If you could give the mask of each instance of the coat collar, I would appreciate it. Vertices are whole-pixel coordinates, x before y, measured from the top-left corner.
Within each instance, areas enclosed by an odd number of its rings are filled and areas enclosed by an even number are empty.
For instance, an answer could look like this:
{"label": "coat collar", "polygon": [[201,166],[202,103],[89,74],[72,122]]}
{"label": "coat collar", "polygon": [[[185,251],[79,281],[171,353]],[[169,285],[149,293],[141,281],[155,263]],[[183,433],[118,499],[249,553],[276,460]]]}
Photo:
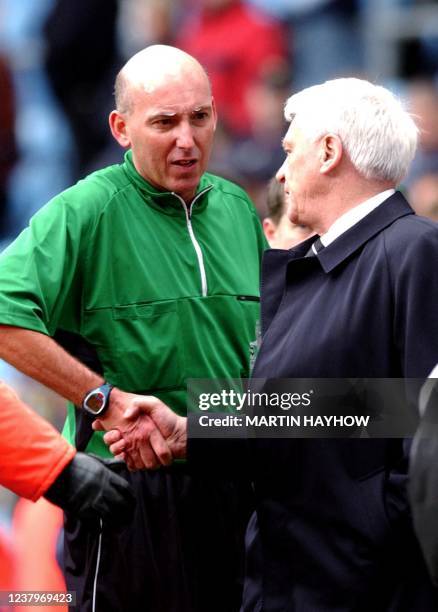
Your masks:
{"label": "coat collar", "polygon": [[[132,151],[128,150],[124,157],[124,162],[123,166],[129,177],[143,195],[147,196],[145,200],[147,204],[165,214],[174,215],[186,215],[181,201],[175,193],[166,191],[162,191],[154,187],[140,175],[136,169],[132,160]],[[197,214],[203,210],[208,204],[208,199],[203,196],[214,187],[208,179],[208,176],[204,174],[201,179],[196,192],[196,204],[190,214]]]}
{"label": "coat collar", "polygon": [[[390,225],[397,219],[410,214],[414,214],[414,212],[404,197],[400,192],[396,193],[344,233],[320,252],[317,256],[322,267],[326,274],[330,272],[377,234]],[[313,237],[305,242],[308,243],[307,250],[310,246],[317,237]],[[305,255],[300,251],[300,256]]]}

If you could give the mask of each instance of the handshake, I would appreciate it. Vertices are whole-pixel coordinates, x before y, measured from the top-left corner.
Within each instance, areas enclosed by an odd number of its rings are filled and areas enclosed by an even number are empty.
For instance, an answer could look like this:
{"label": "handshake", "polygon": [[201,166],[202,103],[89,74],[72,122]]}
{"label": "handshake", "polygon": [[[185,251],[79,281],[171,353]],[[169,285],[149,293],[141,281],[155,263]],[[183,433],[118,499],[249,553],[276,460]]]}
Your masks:
{"label": "handshake", "polygon": [[159,399],[153,396],[143,396],[126,393],[114,388],[111,395],[110,407],[104,418],[94,420],[93,429],[99,431],[105,431],[104,440],[116,459],[125,461],[128,468],[132,471],[143,469],[156,469],[163,466],[168,466],[176,459],[180,459],[186,457],[187,435],[187,419],[178,415]]}
{"label": "handshake", "polygon": [[108,460],[78,452],[44,494],[48,500],[83,520],[93,522],[98,517],[114,527],[127,525],[132,518],[136,502],[134,493],[130,485],[123,476],[123,459],[129,470],[154,469],[171,464],[174,459],[185,457],[187,436],[186,418],[179,416],[156,397],[133,395],[114,389],[114,398],[104,419],[93,421],[93,430],[107,430],[104,439],[116,459]]}

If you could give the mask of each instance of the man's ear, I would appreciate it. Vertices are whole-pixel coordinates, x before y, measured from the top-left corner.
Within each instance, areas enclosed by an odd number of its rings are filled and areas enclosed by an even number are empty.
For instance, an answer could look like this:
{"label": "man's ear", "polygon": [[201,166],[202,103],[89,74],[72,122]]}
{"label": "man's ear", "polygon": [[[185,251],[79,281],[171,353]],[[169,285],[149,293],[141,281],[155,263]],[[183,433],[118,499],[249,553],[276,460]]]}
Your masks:
{"label": "man's ear", "polygon": [[320,168],[320,173],[327,174],[334,170],[339,164],[343,155],[343,147],[342,142],[338,135],[329,133],[322,138],[320,142],[320,150],[319,154],[321,163]]}
{"label": "man's ear", "polygon": [[217,113],[216,104],[214,99],[212,96],[212,108],[214,123],[214,128],[216,131],[217,121]]}
{"label": "man's ear", "polygon": [[115,139],[122,147],[127,148],[131,145],[131,142],[128,134],[126,122],[124,116],[118,110],[113,110],[109,116],[109,123],[110,129],[112,134]]}
{"label": "man's ear", "polygon": [[276,226],[270,217],[267,217],[263,219],[263,228],[265,236],[269,244],[275,238],[276,230]]}

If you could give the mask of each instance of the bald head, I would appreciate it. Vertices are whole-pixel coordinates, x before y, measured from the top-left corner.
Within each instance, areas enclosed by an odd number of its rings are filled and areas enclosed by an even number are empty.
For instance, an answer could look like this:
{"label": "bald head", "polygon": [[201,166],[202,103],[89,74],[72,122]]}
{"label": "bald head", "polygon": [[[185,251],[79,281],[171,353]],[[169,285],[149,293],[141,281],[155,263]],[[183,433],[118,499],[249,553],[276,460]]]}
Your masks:
{"label": "bald head", "polygon": [[162,45],[152,45],[140,51],[128,60],[117,75],[115,83],[115,100],[117,110],[122,113],[131,113],[133,102],[133,91],[140,90],[150,93],[162,85],[171,85],[173,81],[183,78],[187,73],[192,75],[197,73],[209,83],[208,77],[204,69],[197,60],[185,52],[172,46]]}

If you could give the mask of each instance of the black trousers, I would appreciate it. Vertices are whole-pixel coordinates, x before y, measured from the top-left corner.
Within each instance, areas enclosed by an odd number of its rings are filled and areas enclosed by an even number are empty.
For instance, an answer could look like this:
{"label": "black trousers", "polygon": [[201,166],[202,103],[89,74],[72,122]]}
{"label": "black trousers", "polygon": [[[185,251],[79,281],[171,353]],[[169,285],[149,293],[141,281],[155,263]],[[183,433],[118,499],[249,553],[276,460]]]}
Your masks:
{"label": "black trousers", "polygon": [[64,568],[68,591],[76,591],[76,610],[106,612],[118,611],[167,612],[238,612],[241,603],[244,561],[244,532],[253,508],[252,492],[247,482],[205,474],[191,474],[187,464],[176,465],[154,472],[123,473],[133,487],[138,499],[133,523],[117,530],[109,525],[86,524],[66,515],[65,524]]}

